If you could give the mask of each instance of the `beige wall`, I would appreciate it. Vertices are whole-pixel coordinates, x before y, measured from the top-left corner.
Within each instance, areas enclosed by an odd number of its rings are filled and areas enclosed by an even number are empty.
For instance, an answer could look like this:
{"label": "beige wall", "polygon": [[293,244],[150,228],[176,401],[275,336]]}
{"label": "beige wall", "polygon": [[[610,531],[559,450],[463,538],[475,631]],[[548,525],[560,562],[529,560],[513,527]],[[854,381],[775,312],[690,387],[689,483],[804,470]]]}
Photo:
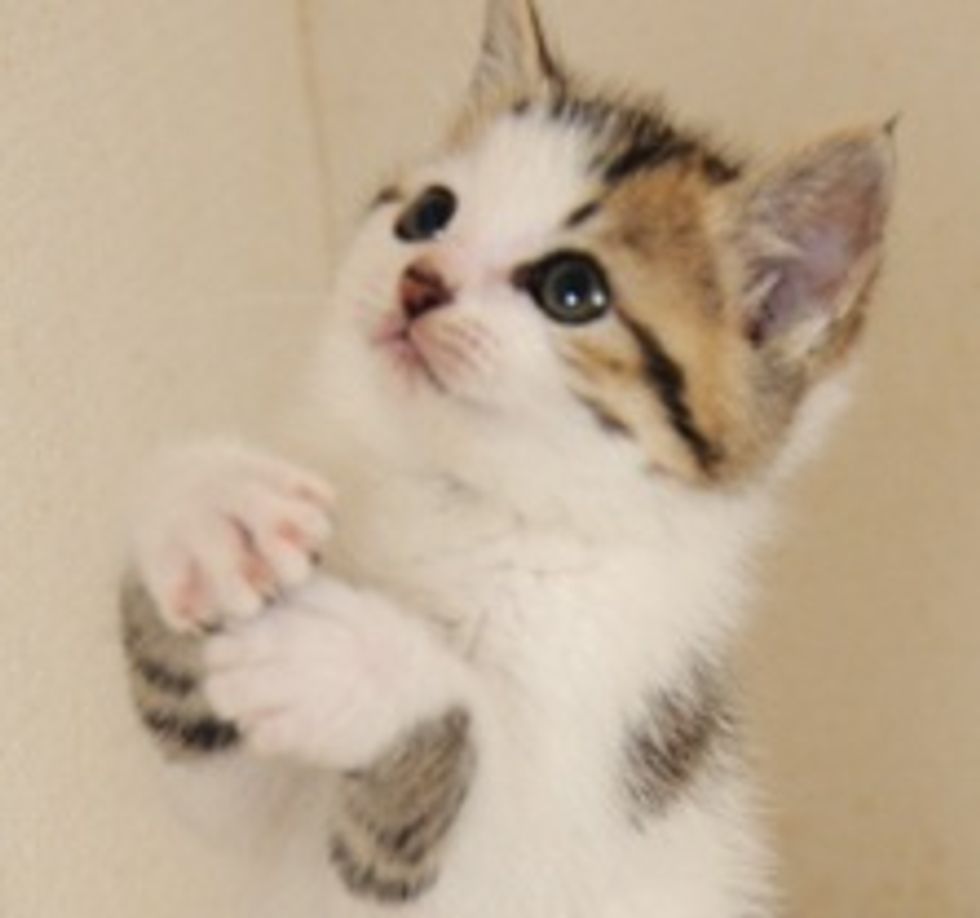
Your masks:
{"label": "beige wall", "polygon": [[210,852],[173,819],[157,792],[148,748],[138,736],[126,708],[112,592],[119,565],[122,500],[134,465],[153,444],[193,430],[248,422],[273,395],[324,285],[322,215],[292,4],[253,0],[0,0],[0,917],[7,918],[153,918],[238,914],[239,878],[227,859]]}
{"label": "beige wall", "polygon": [[[394,151],[417,152],[465,78],[480,0],[193,0],[0,1],[0,792],[0,914],[5,918],[154,918],[236,914],[248,887],[232,861],[190,837],[158,798],[147,752],[125,708],[111,605],[124,491],[135,463],[154,444],[187,431],[257,422],[273,403],[315,317],[324,283],[325,244]],[[980,271],[975,230],[980,221],[976,88],[980,83],[980,6],[973,0],[828,0],[809,4],[772,0],[541,0],[571,56],[597,71],[663,87],[679,108],[758,148],[842,123],[903,111],[901,192],[890,271],[882,291],[859,401],[825,458],[795,490],[782,543],[766,563],[767,582],[744,670],[792,899],[800,916],[967,917],[980,910],[980,593],[973,576],[980,558],[980,502],[972,473],[980,443]]]}

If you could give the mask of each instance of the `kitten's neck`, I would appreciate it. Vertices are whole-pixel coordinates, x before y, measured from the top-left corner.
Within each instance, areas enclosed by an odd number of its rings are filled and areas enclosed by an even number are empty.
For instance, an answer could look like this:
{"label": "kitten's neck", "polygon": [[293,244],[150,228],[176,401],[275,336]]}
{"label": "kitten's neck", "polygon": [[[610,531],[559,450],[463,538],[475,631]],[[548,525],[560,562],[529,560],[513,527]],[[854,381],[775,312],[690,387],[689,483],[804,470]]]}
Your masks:
{"label": "kitten's neck", "polygon": [[[488,418],[475,421],[469,412],[435,411],[429,423],[380,386],[360,343],[337,333],[315,367],[291,426],[303,442],[299,452],[344,487],[345,481],[362,494],[385,493],[397,504],[400,495],[423,491],[438,504],[458,502],[466,516],[487,516],[514,521],[515,531],[568,538],[599,553],[637,552],[648,560],[652,576],[671,568],[672,589],[689,577],[691,595],[730,594],[732,584],[747,579],[740,575],[770,516],[770,489],[764,481],[730,490],[699,489],[640,466],[636,451],[612,437],[597,438],[587,426],[592,420],[584,416],[581,437],[564,421],[552,431],[547,417],[533,418],[534,435]],[[411,497],[401,505],[423,510]],[[351,378],[362,383],[352,389]]]}

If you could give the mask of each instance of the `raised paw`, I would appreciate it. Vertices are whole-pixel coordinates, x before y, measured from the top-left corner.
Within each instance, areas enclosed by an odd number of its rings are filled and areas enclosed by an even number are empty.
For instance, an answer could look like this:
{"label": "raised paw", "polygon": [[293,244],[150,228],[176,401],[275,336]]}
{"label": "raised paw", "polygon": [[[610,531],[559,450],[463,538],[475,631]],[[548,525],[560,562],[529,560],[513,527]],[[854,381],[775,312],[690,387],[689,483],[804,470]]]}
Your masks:
{"label": "raised paw", "polygon": [[238,724],[249,747],[260,755],[289,757],[310,763],[350,770],[366,765],[397,737],[403,718],[410,718],[418,702],[428,705],[428,700],[412,697],[426,682],[416,676],[424,649],[410,622],[404,622],[391,605],[375,594],[359,591],[325,576],[317,576],[312,584],[258,618],[209,639],[204,652],[208,673],[204,691],[217,714]]}
{"label": "raised paw", "polygon": [[329,515],[333,498],[330,488],[313,474],[272,457],[229,444],[211,444],[174,453],[160,464],[151,482],[136,533],[136,567],[167,625],[179,632],[208,631],[229,621],[251,618],[288,588],[303,584],[312,574],[318,555],[331,530]]}

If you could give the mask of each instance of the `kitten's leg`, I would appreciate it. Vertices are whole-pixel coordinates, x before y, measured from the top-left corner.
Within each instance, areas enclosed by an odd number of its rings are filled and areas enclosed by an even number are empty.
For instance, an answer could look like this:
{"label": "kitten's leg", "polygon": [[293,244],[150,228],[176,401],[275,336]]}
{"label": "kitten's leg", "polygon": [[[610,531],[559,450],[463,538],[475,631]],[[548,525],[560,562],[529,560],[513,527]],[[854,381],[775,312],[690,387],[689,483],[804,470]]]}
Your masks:
{"label": "kitten's leg", "polygon": [[[232,447],[205,447],[183,453],[167,463],[137,537],[136,564],[123,592],[123,615],[135,697],[143,719],[168,751],[196,759],[243,745],[344,770],[337,787],[338,805],[324,831],[336,872],[352,894],[389,902],[417,897],[434,882],[444,846],[470,785],[474,759],[467,680],[460,662],[430,634],[381,597],[320,577],[299,591],[287,589],[310,580],[313,551],[327,533],[328,494],[317,480],[285,464]],[[268,608],[262,604],[274,594],[289,593],[291,601]],[[208,650],[209,668],[202,650],[206,633],[220,627]],[[256,698],[276,700],[274,706],[253,708]]]}
{"label": "kitten's leg", "polygon": [[415,725],[467,705],[470,693],[469,677],[461,662],[419,617],[407,615],[391,601],[375,591],[355,588],[333,577],[318,573],[309,583],[253,621],[231,627],[208,641],[205,655],[208,671],[206,694],[216,710],[242,727],[249,748],[261,755],[286,756],[311,764],[346,770],[358,769],[374,761],[400,736]]}
{"label": "kitten's leg", "polygon": [[469,792],[475,771],[476,757],[469,713],[457,708],[441,718],[422,723],[392,747],[370,767],[345,774],[340,786],[339,805],[335,810],[329,842],[331,861],[342,881],[353,895],[388,902],[407,901],[421,896],[436,883],[447,843]]}
{"label": "kitten's leg", "polygon": [[134,564],[123,585],[121,606],[125,649],[129,660],[133,696],[141,719],[168,754],[183,757],[224,752],[240,744],[238,727],[215,714],[202,691],[202,639],[207,631],[257,615],[269,600],[283,590],[310,577],[314,554],[329,531],[327,516],[330,498],[327,487],[309,473],[258,453],[223,443],[190,448],[170,456],[157,468],[137,530]]}
{"label": "kitten's leg", "polygon": [[202,692],[203,672],[201,639],[193,635],[179,634],[166,627],[156,604],[134,572],[126,577],[121,596],[124,647],[127,655],[132,696],[142,723],[155,738],[168,758],[185,759],[192,756],[215,754],[231,750],[239,745],[240,731],[231,721],[220,718],[214,713]]}
{"label": "kitten's leg", "polygon": [[406,615],[385,597],[318,575],[313,583],[259,619],[212,639],[205,654],[210,672],[205,691],[219,713],[240,726],[244,742],[259,753],[286,757],[341,770],[342,778],[329,841],[333,865],[352,894],[389,902],[416,898],[435,882],[442,853],[470,786],[476,761],[472,735],[474,698],[469,671],[420,619]]}

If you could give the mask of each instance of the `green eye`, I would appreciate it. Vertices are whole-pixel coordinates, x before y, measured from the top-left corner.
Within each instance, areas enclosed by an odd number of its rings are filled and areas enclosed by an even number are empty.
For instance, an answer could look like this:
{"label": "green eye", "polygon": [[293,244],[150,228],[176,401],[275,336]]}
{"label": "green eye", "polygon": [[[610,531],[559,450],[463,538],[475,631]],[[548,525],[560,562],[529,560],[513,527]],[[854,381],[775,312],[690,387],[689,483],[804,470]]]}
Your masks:
{"label": "green eye", "polygon": [[597,261],[587,254],[571,251],[563,251],[554,254],[523,272],[517,283],[529,292],[541,309],[552,319],[560,323],[576,325],[588,323],[604,315],[612,305],[612,294],[604,271]]}
{"label": "green eye", "polygon": [[399,219],[395,227],[395,233],[403,242],[420,242],[432,239],[447,227],[455,215],[457,208],[457,200],[452,191],[443,186],[433,186],[422,193],[406,210]]}

